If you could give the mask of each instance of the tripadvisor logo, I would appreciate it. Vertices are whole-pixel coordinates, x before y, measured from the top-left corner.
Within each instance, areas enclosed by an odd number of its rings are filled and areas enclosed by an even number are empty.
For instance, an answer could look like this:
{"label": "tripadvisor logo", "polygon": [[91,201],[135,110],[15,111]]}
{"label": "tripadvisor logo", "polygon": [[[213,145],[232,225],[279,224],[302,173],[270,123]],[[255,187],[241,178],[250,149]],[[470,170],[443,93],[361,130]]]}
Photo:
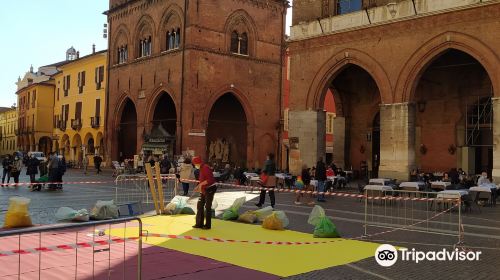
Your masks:
{"label": "tripadvisor logo", "polygon": [[408,261],[418,263],[425,260],[428,261],[479,261],[482,253],[481,251],[460,251],[457,249],[451,251],[444,249],[437,251],[429,251],[427,252],[404,248],[397,249],[393,246],[388,244],[384,244],[379,246],[375,252],[375,259],[380,266],[389,267],[395,264],[400,256],[401,261]]}

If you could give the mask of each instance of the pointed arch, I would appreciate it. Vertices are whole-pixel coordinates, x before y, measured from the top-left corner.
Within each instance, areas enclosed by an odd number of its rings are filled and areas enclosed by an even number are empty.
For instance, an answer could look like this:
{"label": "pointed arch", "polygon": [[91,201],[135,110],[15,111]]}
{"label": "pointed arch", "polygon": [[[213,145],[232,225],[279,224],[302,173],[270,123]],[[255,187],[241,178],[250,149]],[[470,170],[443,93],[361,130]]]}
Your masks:
{"label": "pointed arch", "polygon": [[495,96],[500,97],[500,68],[496,66],[500,65],[500,59],[490,47],[478,39],[467,34],[456,32],[444,32],[428,41],[420,47],[414,52],[406,63],[399,77],[396,85],[395,92],[399,93],[395,102],[410,102],[414,101],[416,88],[422,75],[430,64],[444,52],[451,49],[455,49],[463,52],[471,56],[475,59],[484,67],[490,78],[493,86]]}
{"label": "pointed arch", "polygon": [[385,70],[373,57],[361,51],[353,49],[344,49],[327,60],[316,74],[309,88],[309,91],[307,97],[306,108],[310,108],[316,110],[323,110],[324,103],[324,98],[331,83],[344,69],[350,65],[354,65],[358,66],[367,72],[373,79],[377,85],[380,93],[380,98],[382,103],[392,103],[393,98],[392,93],[392,86]]}
{"label": "pointed arch", "polygon": [[256,25],[252,17],[244,10],[240,9],[235,11],[230,15],[226,21],[224,28],[225,32],[225,48],[227,52],[232,52],[232,43],[233,33],[236,32],[240,36],[246,32],[247,51],[247,55],[255,56],[256,48],[256,42],[259,40]]}

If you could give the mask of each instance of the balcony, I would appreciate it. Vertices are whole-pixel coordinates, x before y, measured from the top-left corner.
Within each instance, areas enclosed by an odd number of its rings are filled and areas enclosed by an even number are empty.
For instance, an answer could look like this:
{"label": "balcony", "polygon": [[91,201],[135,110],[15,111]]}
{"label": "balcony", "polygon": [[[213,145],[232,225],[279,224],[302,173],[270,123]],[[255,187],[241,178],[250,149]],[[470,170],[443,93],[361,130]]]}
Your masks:
{"label": "balcony", "polygon": [[74,130],[79,131],[82,127],[82,123],[81,119],[72,119],[71,122],[71,128]]}
{"label": "balcony", "polygon": [[96,117],[91,117],[91,127],[94,128],[99,128],[100,126],[100,117],[98,116],[94,116]]}
{"label": "balcony", "polygon": [[62,131],[64,132],[66,130],[67,126],[67,120],[59,120],[57,123],[57,128]]}

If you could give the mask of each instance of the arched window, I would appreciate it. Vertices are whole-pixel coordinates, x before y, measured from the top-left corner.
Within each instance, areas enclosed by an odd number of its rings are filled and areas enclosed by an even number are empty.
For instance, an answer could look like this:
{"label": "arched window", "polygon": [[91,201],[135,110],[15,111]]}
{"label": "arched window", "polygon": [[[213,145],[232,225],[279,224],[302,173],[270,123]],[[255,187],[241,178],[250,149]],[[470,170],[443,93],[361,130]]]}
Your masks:
{"label": "arched window", "polygon": [[177,28],[175,40],[175,48],[179,48],[180,44],[181,35],[180,30],[180,28]]}
{"label": "arched window", "polygon": [[239,47],[239,34],[235,31],[233,31],[231,35],[231,40],[230,51],[233,53],[238,53]]}
{"label": "arched window", "polygon": [[245,32],[241,35],[240,40],[240,51],[239,53],[244,55],[248,55],[248,37],[246,32]]}
{"label": "arched window", "polygon": [[240,34],[236,31],[233,31],[231,35],[231,44],[230,49],[231,53],[244,55],[248,55],[248,36],[246,32],[244,32]]}
{"label": "arched window", "polygon": [[174,48],[174,43],[175,35],[173,30],[169,33],[170,35],[168,37],[168,50],[170,50]]}

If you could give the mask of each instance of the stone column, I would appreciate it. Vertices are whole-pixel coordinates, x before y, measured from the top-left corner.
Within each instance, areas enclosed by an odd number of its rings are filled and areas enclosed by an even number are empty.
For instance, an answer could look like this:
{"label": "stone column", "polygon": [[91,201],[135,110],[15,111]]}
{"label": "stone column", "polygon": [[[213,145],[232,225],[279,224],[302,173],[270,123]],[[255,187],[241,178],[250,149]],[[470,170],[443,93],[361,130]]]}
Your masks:
{"label": "stone column", "polygon": [[333,161],[337,167],[341,167],[341,168],[345,169],[345,155],[344,157],[345,151],[345,117],[336,117],[333,122]]}
{"label": "stone column", "polygon": [[381,139],[380,140],[380,158],[379,177],[386,178],[392,178],[400,180],[408,180],[411,169],[415,168],[415,108],[413,104],[405,103],[399,103],[395,104],[384,104],[380,106]]}
{"label": "stone column", "polygon": [[492,98],[493,120],[493,165],[492,176],[495,183],[500,183],[500,98],[496,97]]}
{"label": "stone column", "polygon": [[289,111],[289,138],[297,137],[299,141],[300,156],[303,163],[310,167],[315,166],[320,156],[325,160],[326,150],[326,143],[325,139],[326,127],[326,115],[324,111]]}

